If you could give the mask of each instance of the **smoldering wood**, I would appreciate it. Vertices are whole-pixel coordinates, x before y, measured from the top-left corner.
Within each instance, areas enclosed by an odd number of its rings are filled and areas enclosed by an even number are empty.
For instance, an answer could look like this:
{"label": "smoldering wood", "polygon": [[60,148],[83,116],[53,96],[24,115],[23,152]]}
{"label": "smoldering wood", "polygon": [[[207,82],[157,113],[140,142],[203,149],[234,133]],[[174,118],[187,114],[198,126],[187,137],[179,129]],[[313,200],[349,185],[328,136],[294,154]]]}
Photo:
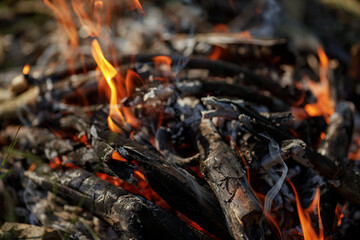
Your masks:
{"label": "smoldering wood", "polygon": [[161,239],[210,239],[206,235],[189,226],[174,216],[171,215],[153,203],[139,196],[130,193],[105,181],[86,171],[81,169],[67,171],[47,174],[38,174],[34,172],[26,172],[25,175],[30,179],[48,191],[53,191],[55,186],[57,196],[65,199],[73,204],[78,204],[110,224],[113,228],[121,237],[121,239],[146,239],[146,236],[155,236]]}
{"label": "smoldering wood", "polygon": [[227,225],[235,239],[262,239],[267,231],[267,225],[261,208],[245,177],[245,171],[243,170],[231,149],[221,138],[214,127],[209,120],[203,119],[200,124],[200,132],[198,136],[198,147],[202,156],[201,165],[201,171],[207,181],[216,195],[221,205],[227,220]]}
{"label": "smoldering wood", "polygon": [[[82,147],[71,152],[66,155],[67,156],[66,160],[63,160],[62,165],[69,163],[82,168],[88,171],[105,173],[110,176],[117,177],[131,184],[137,184],[137,180],[134,178],[133,173],[135,170],[139,170],[137,166],[129,162],[124,162],[116,160],[103,158],[95,153],[93,149],[90,149],[86,147]],[[108,164],[109,161],[112,164]]]}
{"label": "smoldering wood", "polygon": [[218,202],[210,187],[201,183],[191,174],[174,164],[171,164],[163,158],[163,156],[156,152],[145,148],[141,145],[124,137],[124,136],[115,134],[109,131],[97,131],[96,135],[101,139],[108,141],[110,145],[117,149],[120,155],[129,161],[134,160],[142,167],[145,177],[150,185],[168,204],[176,209],[198,224],[217,236],[221,236],[227,239],[230,235],[225,224],[225,219]]}

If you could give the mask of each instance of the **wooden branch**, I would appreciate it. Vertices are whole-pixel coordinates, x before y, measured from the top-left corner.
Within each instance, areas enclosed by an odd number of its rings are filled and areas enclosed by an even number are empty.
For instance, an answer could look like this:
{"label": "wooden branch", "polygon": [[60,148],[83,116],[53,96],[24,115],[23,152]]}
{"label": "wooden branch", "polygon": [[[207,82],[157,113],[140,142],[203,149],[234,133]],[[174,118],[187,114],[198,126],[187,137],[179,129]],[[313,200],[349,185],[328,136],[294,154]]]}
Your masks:
{"label": "wooden branch", "polygon": [[25,175],[40,186],[49,191],[56,189],[56,194],[73,204],[77,204],[82,206],[93,214],[108,222],[121,237],[121,239],[146,239],[148,235],[161,239],[209,239],[209,237],[200,232],[181,221],[176,217],[171,215],[153,203],[139,196],[130,193],[109,183],[82,169],[77,169],[68,171],[61,173],[54,173],[50,175],[37,174],[34,172],[26,172]]}
{"label": "wooden branch", "polygon": [[235,239],[262,239],[266,231],[266,222],[261,208],[254,194],[245,177],[245,173],[231,149],[221,138],[212,124],[209,119],[202,119],[200,126],[200,134],[198,140],[198,146],[203,158],[201,162],[201,171],[207,181],[216,195],[221,205],[226,217],[228,227]]}
{"label": "wooden branch", "polygon": [[17,112],[20,110],[23,105],[33,106],[36,102],[36,98],[38,97],[40,92],[40,88],[37,86],[35,86],[18,96],[12,99],[7,101],[0,104],[0,120],[5,119],[12,119],[16,117],[17,116]]}

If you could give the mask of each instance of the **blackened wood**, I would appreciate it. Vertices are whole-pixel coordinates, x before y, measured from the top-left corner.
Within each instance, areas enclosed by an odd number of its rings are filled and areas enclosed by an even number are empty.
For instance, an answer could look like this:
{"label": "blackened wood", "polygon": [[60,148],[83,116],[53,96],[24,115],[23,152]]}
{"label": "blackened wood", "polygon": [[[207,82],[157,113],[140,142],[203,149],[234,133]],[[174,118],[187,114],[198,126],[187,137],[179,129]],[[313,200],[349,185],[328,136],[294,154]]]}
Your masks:
{"label": "blackened wood", "polygon": [[225,224],[225,217],[214,194],[208,186],[201,183],[192,175],[183,169],[174,164],[170,164],[164,159],[162,155],[154,151],[147,149],[143,146],[120,135],[114,134],[108,130],[106,131],[97,131],[96,135],[100,138],[108,141],[110,145],[114,146],[122,157],[130,161],[135,160],[143,169],[146,178],[151,187],[171,206],[179,211],[208,231],[225,239],[231,238]]}
{"label": "blackened wood", "polygon": [[200,150],[202,158],[201,165],[201,171],[207,181],[216,195],[221,205],[226,217],[228,227],[235,239],[262,239],[265,234],[267,225],[261,208],[246,178],[245,173],[235,155],[229,146],[221,138],[212,124],[209,119],[203,119],[200,124],[200,134],[198,138],[198,146]]}
{"label": "blackened wood", "polygon": [[27,172],[25,175],[48,191],[56,190],[55,194],[66,200],[73,204],[78,204],[110,224],[113,228],[121,237],[121,239],[146,239],[151,236],[161,239],[208,239],[210,238],[181,221],[176,217],[171,215],[153,203],[139,196],[130,193],[109,183],[82,169],[78,169],[49,175],[36,174],[35,172]]}

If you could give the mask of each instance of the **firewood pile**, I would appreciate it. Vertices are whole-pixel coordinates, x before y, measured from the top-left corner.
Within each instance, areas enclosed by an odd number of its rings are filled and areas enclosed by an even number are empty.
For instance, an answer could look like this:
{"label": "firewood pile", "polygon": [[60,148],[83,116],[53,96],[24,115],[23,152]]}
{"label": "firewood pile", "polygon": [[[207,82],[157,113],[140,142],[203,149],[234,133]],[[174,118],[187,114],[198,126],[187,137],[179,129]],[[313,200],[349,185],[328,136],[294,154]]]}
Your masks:
{"label": "firewood pile", "polygon": [[[331,12],[318,2],[304,3],[291,7],[283,1],[272,0],[246,1],[128,1],[45,0],[32,6],[28,1],[19,1],[19,6],[29,6],[49,15],[40,29],[49,29],[43,43],[35,43],[36,53],[27,53],[30,65],[1,72],[0,105],[0,213],[0,238],[9,239],[313,239],[350,239],[359,233],[360,219],[360,120],[359,116],[360,56],[359,37],[352,41],[342,35],[346,48],[329,38],[330,30],[318,31],[320,19],[335,21],[335,12],[348,13],[341,6]],[[305,12],[314,19],[308,26],[300,20]],[[354,9],[352,19],[360,22]],[[313,7],[309,14],[303,8]]]}

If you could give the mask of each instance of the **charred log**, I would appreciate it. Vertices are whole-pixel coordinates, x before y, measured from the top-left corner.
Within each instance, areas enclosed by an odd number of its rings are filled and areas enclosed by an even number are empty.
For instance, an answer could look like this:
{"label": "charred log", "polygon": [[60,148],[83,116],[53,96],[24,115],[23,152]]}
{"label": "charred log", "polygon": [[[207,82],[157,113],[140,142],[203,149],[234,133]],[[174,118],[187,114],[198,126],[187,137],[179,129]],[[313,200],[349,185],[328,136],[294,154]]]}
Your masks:
{"label": "charred log", "polygon": [[121,237],[121,239],[147,239],[147,236],[155,236],[161,239],[209,239],[207,236],[196,230],[165,211],[153,203],[139,196],[134,195],[103,180],[82,169],[70,170],[63,173],[60,172],[49,175],[37,174],[33,172],[27,172],[26,176],[48,191],[53,191],[55,186],[57,195],[67,200],[73,204],[79,204],[95,215],[108,222]]}

